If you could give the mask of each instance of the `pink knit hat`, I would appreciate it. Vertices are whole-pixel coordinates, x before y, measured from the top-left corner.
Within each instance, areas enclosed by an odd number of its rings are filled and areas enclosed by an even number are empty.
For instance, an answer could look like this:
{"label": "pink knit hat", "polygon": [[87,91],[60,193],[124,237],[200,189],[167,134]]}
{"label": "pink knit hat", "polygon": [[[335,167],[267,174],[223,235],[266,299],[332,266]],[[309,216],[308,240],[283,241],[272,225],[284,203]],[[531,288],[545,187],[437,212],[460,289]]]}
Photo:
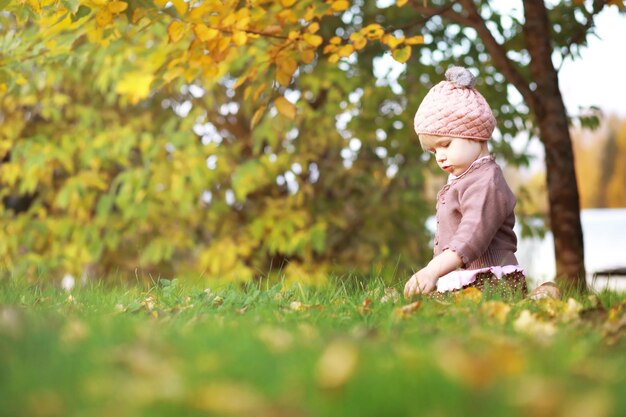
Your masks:
{"label": "pink knit hat", "polygon": [[417,134],[425,134],[481,140],[489,140],[496,125],[496,121],[491,109],[483,96],[474,88],[475,78],[470,71],[462,67],[451,67],[445,73],[446,79],[433,87],[428,93],[417,110],[414,120],[414,129]]}

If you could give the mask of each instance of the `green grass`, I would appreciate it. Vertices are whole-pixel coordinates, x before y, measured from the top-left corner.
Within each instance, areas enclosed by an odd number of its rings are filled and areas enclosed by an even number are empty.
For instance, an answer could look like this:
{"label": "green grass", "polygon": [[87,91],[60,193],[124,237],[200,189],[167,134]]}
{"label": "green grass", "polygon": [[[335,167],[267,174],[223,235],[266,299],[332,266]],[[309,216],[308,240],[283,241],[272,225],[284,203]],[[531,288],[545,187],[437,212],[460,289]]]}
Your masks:
{"label": "green grass", "polygon": [[0,281],[0,417],[71,416],[376,416],[574,416],[597,417],[626,415],[625,295],[604,293],[599,298],[576,296],[570,301],[499,300],[496,296],[450,298],[443,301],[426,300],[402,311],[405,300],[381,302],[386,288],[380,281],[361,285],[339,283],[320,288],[250,285],[244,288],[228,287],[210,292],[198,287],[165,280],[151,288],[91,286],[68,293],[52,287]]}

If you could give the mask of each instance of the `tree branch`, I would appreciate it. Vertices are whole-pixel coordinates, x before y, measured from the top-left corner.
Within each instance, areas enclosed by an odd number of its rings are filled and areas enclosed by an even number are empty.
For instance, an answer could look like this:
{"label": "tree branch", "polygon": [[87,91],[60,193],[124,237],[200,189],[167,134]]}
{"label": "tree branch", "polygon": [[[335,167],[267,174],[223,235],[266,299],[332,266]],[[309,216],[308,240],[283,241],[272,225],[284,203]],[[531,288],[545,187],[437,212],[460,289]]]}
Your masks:
{"label": "tree branch", "polygon": [[[476,7],[473,0],[459,0],[451,3],[445,6],[435,7],[424,6],[420,0],[410,0],[410,3],[414,10],[421,14],[425,15],[424,22],[437,15],[463,26],[473,28],[485,45],[492,58],[494,65],[520,93],[529,107],[534,108],[536,100],[533,92],[529,87],[527,82],[518,71],[511,60],[506,56],[506,50],[493,36],[485,24]],[[457,3],[461,4],[468,14],[466,15],[456,12],[451,8]]]}
{"label": "tree branch", "polygon": [[495,39],[482,18],[473,0],[460,0],[460,2],[468,13],[467,19],[471,27],[475,29],[482,40],[491,56],[495,66],[506,78],[509,82],[515,86],[531,109],[534,110],[536,106],[536,98],[528,83],[522,76],[516,68],[512,61],[507,57],[505,48]]}
{"label": "tree branch", "polygon": [[[571,49],[573,45],[578,45],[584,41],[589,31],[594,25],[594,19],[597,14],[603,9],[607,2],[604,0],[594,0],[591,11],[587,11],[583,5],[582,9],[584,13],[587,20],[586,20],[585,24],[580,26],[570,37],[567,43],[564,47],[569,52],[562,57],[572,56]],[[564,61],[564,59],[561,63],[561,67]]]}

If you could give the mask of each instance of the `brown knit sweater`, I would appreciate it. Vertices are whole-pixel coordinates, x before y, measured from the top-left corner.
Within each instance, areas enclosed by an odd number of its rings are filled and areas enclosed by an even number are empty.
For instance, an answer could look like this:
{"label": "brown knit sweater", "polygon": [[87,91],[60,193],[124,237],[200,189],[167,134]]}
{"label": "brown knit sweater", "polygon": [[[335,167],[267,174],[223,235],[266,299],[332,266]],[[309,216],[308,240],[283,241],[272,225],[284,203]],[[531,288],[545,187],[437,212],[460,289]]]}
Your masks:
{"label": "brown knit sweater", "polygon": [[435,256],[447,249],[453,250],[462,259],[464,268],[473,269],[501,265],[517,265],[515,254],[517,241],[513,228],[515,223],[514,210],[516,198],[507,184],[499,167],[492,156],[476,161],[467,171],[444,186],[437,196],[437,230],[434,242],[434,252]]}

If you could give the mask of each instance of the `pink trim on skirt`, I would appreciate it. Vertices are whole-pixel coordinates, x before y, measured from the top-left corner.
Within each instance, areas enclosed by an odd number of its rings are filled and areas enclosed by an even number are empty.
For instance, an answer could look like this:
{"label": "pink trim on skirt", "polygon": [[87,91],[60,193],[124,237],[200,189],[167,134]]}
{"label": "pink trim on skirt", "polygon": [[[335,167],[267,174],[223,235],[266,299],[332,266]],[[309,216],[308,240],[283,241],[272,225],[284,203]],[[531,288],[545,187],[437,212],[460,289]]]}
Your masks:
{"label": "pink trim on skirt", "polygon": [[506,265],[504,266],[495,266],[477,269],[467,270],[455,270],[439,278],[437,282],[437,292],[446,292],[460,289],[475,282],[477,275],[481,273],[491,273],[498,279],[502,279],[502,276],[517,272],[525,273],[522,267],[518,265]]}

